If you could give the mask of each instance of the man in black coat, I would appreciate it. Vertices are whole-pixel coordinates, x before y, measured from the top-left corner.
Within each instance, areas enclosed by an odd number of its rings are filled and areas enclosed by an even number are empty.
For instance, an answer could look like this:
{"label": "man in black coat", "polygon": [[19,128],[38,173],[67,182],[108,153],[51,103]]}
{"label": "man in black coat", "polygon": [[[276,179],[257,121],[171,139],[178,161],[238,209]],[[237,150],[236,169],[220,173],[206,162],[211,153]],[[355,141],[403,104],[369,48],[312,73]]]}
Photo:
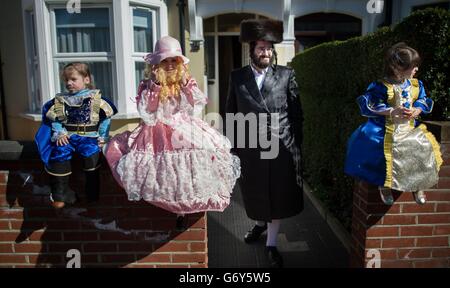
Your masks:
{"label": "man in black coat", "polygon": [[[303,192],[301,172],[302,112],[294,71],[288,67],[276,65],[276,53],[274,49],[274,43],[282,43],[283,25],[282,21],[266,20],[244,20],[241,24],[240,42],[249,42],[250,50],[251,64],[232,72],[226,108],[226,123],[227,135],[233,143],[233,152],[237,154],[241,161],[241,188],[246,212],[248,217],[256,221],[255,226],[243,237],[246,243],[256,242],[262,233],[267,229],[267,238],[266,245],[269,259],[272,267],[283,267],[283,260],[276,247],[276,242],[281,220],[298,214],[303,210]],[[257,126],[253,125],[256,118]],[[258,145],[254,145],[255,139]],[[266,142],[270,142],[269,148]]]}

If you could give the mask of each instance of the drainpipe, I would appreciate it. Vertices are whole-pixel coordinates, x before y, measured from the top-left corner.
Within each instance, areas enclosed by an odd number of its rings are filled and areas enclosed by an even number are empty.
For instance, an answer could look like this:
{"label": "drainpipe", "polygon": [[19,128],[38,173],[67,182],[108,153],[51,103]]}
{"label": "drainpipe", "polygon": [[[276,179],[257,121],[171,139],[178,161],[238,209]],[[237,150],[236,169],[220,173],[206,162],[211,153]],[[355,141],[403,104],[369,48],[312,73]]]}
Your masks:
{"label": "drainpipe", "polygon": [[385,0],[386,2],[385,22],[385,24],[386,26],[390,26],[392,23],[392,17],[393,5],[393,1],[391,0]]}
{"label": "drainpipe", "polygon": [[378,26],[381,27],[386,26],[390,26],[392,23],[392,17],[393,5],[393,1],[391,0],[385,0],[384,3],[385,3],[384,7],[385,13],[385,17],[384,22],[380,25]]}
{"label": "drainpipe", "polygon": [[5,140],[9,140],[8,130],[7,119],[7,114],[5,96],[4,90],[3,79],[2,71],[3,63],[1,59],[1,54],[0,57],[0,93],[1,99],[0,97],[1,110],[3,126],[3,131]]}
{"label": "drainpipe", "polygon": [[179,13],[179,20],[180,38],[180,43],[182,50],[183,55],[185,55],[185,34],[184,32],[185,28],[184,17],[184,13],[185,7],[186,5],[184,0],[179,0],[177,4]]}

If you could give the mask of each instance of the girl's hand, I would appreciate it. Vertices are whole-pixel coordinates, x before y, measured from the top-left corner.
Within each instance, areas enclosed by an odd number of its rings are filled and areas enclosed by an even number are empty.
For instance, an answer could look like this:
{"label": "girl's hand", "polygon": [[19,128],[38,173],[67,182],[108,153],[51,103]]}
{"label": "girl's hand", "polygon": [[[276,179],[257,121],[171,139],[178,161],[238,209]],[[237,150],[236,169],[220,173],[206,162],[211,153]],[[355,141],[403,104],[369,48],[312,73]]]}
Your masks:
{"label": "girl's hand", "polygon": [[153,65],[151,71],[151,75],[150,77],[151,79],[154,83],[159,84],[156,79],[157,79],[156,75],[158,67],[157,69],[157,65]]}
{"label": "girl's hand", "polygon": [[104,148],[103,147],[106,143],[107,142],[103,139],[99,137],[97,140],[98,140],[98,145],[100,148]]}
{"label": "girl's hand", "polygon": [[417,117],[421,114],[422,110],[423,109],[419,108],[414,107],[410,109],[407,110],[409,110],[407,114],[408,115],[408,119],[412,119],[419,118]]}
{"label": "girl's hand", "polygon": [[59,137],[56,142],[57,146],[63,146],[69,144],[69,139],[68,135],[63,135]]}
{"label": "girl's hand", "polygon": [[182,85],[185,86],[186,86],[190,79],[187,77],[187,73],[188,69],[186,65],[187,64],[183,64],[183,68],[184,68],[182,72]]}
{"label": "girl's hand", "polygon": [[181,81],[183,86],[186,86],[188,82],[188,80],[185,73],[183,73]]}
{"label": "girl's hand", "polygon": [[390,111],[389,115],[392,119],[397,118],[404,119],[409,117],[409,109],[408,109],[404,107],[398,107],[391,110]]}

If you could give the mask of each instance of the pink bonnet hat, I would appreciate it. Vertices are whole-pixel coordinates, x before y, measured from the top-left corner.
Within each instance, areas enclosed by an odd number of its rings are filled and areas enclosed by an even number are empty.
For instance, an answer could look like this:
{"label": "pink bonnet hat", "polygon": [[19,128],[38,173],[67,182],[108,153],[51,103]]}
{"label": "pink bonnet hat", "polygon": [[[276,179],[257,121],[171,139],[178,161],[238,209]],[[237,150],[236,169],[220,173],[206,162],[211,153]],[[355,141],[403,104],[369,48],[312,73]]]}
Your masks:
{"label": "pink bonnet hat", "polygon": [[145,61],[149,64],[156,65],[165,59],[171,57],[179,57],[183,59],[184,64],[187,64],[189,61],[189,59],[183,55],[179,41],[172,37],[168,36],[164,36],[159,39],[156,43],[154,52],[148,54],[144,57]]}

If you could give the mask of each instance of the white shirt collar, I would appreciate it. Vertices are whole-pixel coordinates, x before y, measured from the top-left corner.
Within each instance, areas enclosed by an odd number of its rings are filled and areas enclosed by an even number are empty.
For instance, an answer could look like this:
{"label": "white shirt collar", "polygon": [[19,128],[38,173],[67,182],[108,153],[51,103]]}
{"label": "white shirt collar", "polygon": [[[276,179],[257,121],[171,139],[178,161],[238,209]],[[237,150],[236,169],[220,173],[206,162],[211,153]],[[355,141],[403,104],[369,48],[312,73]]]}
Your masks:
{"label": "white shirt collar", "polygon": [[268,67],[264,69],[260,72],[254,68],[252,64],[250,64],[250,66],[252,70],[255,77],[260,76],[262,76],[266,74],[268,70]]}

